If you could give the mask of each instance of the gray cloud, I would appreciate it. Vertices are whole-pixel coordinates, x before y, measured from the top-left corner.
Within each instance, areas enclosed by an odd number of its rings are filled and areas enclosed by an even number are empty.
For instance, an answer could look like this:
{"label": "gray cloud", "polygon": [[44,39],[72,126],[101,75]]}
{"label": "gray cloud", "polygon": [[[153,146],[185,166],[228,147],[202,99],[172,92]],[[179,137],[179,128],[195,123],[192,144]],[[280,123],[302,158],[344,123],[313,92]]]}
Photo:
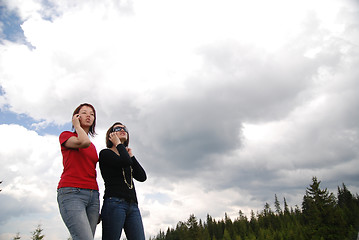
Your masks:
{"label": "gray cloud", "polygon": [[[323,180],[324,186],[334,190],[343,182],[356,191],[359,180],[357,167],[358,161],[358,125],[359,119],[358,70],[358,5],[348,1],[339,5],[335,19],[325,15],[324,9],[300,10],[300,24],[294,26],[296,31],[283,30],[283,38],[273,38],[268,33],[278,33],[276,26],[269,25],[263,20],[253,23],[255,27],[262,25],[270,29],[258,28],[251,31],[230,21],[218,22],[209,32],[204,28],[198,33],[196,27],[202,25],[193,19],[194,27],[171,18],[169,22],[187,29],[172,29],[162,21],[164,12],[156,22],[136,8],[131,1],[117,2],[123,14],[121,19],[108,8],[117,4],[108,0],[91,18],[85,8],[68,3],[56,10],[59,14],[52,19],[51,26],[61,32],[64,26],[74,27],[60,23],[69,21],[65,13],[77,13],[87,19],[102,36],[98,38],[91,32],[85,31],[86,37],[74,36],[73,43],[66,45],[66,41],[45,45],[52,39],[45,35],[36,36],[37,26],[43,27],[51,22],[27,23],[25,33],[39,48],[31,52],[15,45],[1,45],[0,72],[0,84],[4,93],[0,99],[0,105],[14,112],[26,114],[34,118],[61,125],[70,121],[73,109],[81,102],[90,102],[97,108],[97,128],[100,134],[94,140],[99,151],[104,145],[104,133],[113,122],[120,121],[130,127],[131,145],[149,175],[149,182],[138,184],[144,219],[153,233],[160,226],[175,224],[183,215],[212,213],[222,217],[225,211],[235,212],[242,208],[258,210],[267,202],[273,203],[275,193],[281,200],[284,196],[290,205],[301,204],[301,199],[313,176]],[[33,164],[33,175],[40,175],[50,169],[45,176],[45,183],[35,188],[55,188],[61,167],[56,136],[38,136],[34,132],[22,130],[17,132],[34,144],[20,151],[0,151],[1,159],[12,158],[13,167],[29,166],[36,157],[39,161]],[[14,216],[33,213],[27,205],[15,210],[17,199],[7,195],[3,200],[10,206],[3,214]],[[51,145],[46,145],[49,152],[36,149],[36,144],[45,145],[46,139],[51,139]],[[256,37],[280,42],[270,48]],[[120,34],[103,30],[107,23],[111,31],[118,26]],[[2,140],[6,144],[12,135],[10,130]],[[14,179],[17,171],[9,169],[9,178]],[[12,57],[17,53],[24,57],[24,61]],[[174,39],[194,33],[190,38]],[[285,19],[279,18],[279,22],[285,25]],[[216,206],[226,200],[226,206]],[[162,34],[166,26],[169,33]],[[246,36],[254,32],[263,34]],[[22,171],[20,175],[31,176]],[[126,20],[127,28],[121,25]],[[75,21],[75,27],[81,25]]]}

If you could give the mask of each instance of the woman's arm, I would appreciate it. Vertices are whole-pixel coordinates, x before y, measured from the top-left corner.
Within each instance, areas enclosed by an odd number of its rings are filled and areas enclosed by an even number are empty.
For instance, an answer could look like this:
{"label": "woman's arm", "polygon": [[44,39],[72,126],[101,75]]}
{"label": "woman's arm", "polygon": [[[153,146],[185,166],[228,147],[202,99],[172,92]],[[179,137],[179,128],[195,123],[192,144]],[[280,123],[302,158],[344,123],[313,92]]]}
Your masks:
{"label": "woman's arm", "polygon": [[123,144],[118,144],[116,147],[120,155],[117,155],[116,153],[109,149],[104,149],[100,151],[99,158],[100,163],[102,166],[102,164],[113,167],[126,167],[130,166],[134,163],[133,162],[126,149]]}
{"label": "woman's arm", "polygon": [[146,181],[147,177],[145,170],[143,168],[134,156],[131,157],[133,164],[132,163],[133,173],[133,177],[138,181],[142,182]]}
{"label": "woman's arm", "polygon": [[131,148],[127,147],[126,149],[128,153],[128,154],[131,158],[133,163],[132,165],[133,171],[133,176],[137,181],[144,182],[147,178],[145,170],[142,167],[134,156]]}
{"label": "woman's arm", "polygon": [[65,147],[70,148],[86,148],[90,146],[91,144],[91,142],[89,138],[87,133],[85,131],[81,126],[80,124],[79,115],[77,114],[73,116],[72,121],[74,127],[77,134],[77,137],[75,136],[70,137],[65,143],[63,143]]}

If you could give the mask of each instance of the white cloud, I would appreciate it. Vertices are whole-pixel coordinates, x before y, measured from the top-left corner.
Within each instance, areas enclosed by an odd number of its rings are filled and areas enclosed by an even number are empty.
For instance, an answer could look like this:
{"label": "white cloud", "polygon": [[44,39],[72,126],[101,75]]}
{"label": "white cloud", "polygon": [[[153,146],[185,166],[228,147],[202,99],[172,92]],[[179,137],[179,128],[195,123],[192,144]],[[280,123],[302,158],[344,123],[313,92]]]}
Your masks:
{"label": "white cloud", "polygon": [[[207,213],[214,217],[222,218],[225,212],[235,217],[239,210],[247,213],[261,209],[266,202],[273,203],[275,194],[288,200],[289,205],[299,204],[312,176],[316,175],[330,189],[336,190],[337,185],[343,182],[357,192],[358,132],[358,88],[358,6],[354,1],[302,1],[290,2],[279,0],[269,2],[258,0],[248,3],[229,0],[215,1],[71,1],[25,1],[15,0],[6,3],[9,8],[17,11],[24,22],[22,26],[26,39],[34,48],[4,40],[0,47],[0,108],[33,117],[37,122],[28,125],[36,130],[70,122],[72,111],[82,102],[91,102],[97,110],[97,129],[99,134],[93,141],[99,151],[105,147],[104,134],[113,121],[122,121],[130,128],[131,145],[148,174],[148,182],[136,184],[147,236],[154,235],[179,221],[185,221],[191,213],[203,219]],[[58,213],[56,198],[56,187],[62,170],[60,150],[57,137],[49,134],[42,135],[18,125],[0,124],[0,159],[3,166],[0,170],[2,191],[0,195],[7,207],[0,221],[5,224],[0,230],[0,239],[7,239],[18,232],[28,234],[42,220],[48,239],[68,238],[67,231]],[[98,181],[103,192],[103,183],[99,174]],[[98,239],[101,235],[100,225],[96,234]]]}
{"label": "white cloud", "polygon": [[[2,148],[0,155],[3,166],[1,170],[1,174],[3,181],[3,194],[18,200],[31,199],[38,201],[42,201],[47,198],[51,189],[56,188],[53,181],[59,178],[58,174],[61,173],[61,159],[58,140],[56,136],[39,136],[35,131],[30,131],[19,125],[10,125],[2,124],[0,127],[1,136],[0,141]],[[47,205],[42,205],[45,210]]]}
{"label": "white cloud", "polygon": [[[1,148],[0,155],[2,166],[0,170],[1,179],[3,182],[1,185],[2,192],[0,197],[5,207],[1,209],[1,234],[11,230],[14,235],[19,231],[23,231],[21,226],[28,226],[27,219],[32,216],[32,223],[36,228],[37,223],[57,214],[56,209],[56,192],[57,182],[61,173],[61,159],[58,140],[57,136],[39,136],[35,131],[30,131],[19,125],[11,125],[1,124],[0,129],[1,134],[0,139]],[[24,219],[24,223],[19,222],[14,224],[16,218]]]}

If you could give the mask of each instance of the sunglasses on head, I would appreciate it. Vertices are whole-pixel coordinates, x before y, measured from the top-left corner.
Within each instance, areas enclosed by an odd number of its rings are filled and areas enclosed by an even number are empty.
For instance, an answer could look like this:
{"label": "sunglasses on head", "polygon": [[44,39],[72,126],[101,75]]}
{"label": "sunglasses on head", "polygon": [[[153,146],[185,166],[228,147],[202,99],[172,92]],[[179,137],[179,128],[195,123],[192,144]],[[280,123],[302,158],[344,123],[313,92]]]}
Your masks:
{"label": "sunglasses on head", "polygon": [[118,126],[119,127],[115,127],[113,130],[113,132],[121,132],[119,131],[123,130],[128,133],[128,131],[126,127],[122,127]]}

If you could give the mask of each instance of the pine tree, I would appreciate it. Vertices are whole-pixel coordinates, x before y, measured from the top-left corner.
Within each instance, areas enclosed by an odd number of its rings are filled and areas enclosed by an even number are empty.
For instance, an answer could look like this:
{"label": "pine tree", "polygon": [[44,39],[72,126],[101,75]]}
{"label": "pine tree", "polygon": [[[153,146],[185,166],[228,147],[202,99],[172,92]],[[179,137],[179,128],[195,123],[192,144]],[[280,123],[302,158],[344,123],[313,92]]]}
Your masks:
{"label": "pine tree", "polygon": [[336,207],[336,200],[333,193],[329,193],[327,189],[320,189],[320,183],[315,176],[312,180],[313,181],[309,188],[307,188],[305,196],[303,198],[302,208],[303,210],[304,223],[307,227],[306,232],[308,239],[319,239],[323,236],[326,240],[337,239],[341,239],[343,232],[343,222],[342,217],[340,213]]}
{"label": "pine tree", "polygon": [[348,229],[347,232],[349,239],[355,239],[358,233],[357,232],[359,228],[359,217],[358,219],[359,213],[359,199],[356,199],[347,188],[343,182],[342,187],[342,188],[338,187],[338,207],[341,209],[344,216],[345,225],[346,225]]}
{"label": "pine tree", "polygon": [[242,211],[239,211],[239,217],[232,221],[225,212],[224,219],[217,221],[207,214],[207,221],[199,220],[199,224],[193,213],[186,222],[179,222],[175,230],[168,228],[166,235],[162,230],[158,236],[150,240],[225,240],[229,239],[238,240],[304,240],[308,239],[313,240],[353,240],[357,238],[357,232],[359,228],[359,195],[353,196],[343,183],[343,188],[338,188],[338,197],[336,199],[333,193],[329,193],[327,189],[320,189],[320,180],[319,182],[315,176],[311,185],[306,189],[306,193],[303,198],[302,209],[298,205],[289,208],[284,197],[284,210],[281,210],[275,194],[275,213],[271,210],[270,205],[266,203],[263,210],[255,215],[254,211],[251,210],[250,220],[245,216]]}
{"label": "pine tree", "polygon": [[225,228],[223,236],[223,240],[232,240],[232,239],[228,230],[226,229]]}
{"label": "pine tree", "polygon": [[275,196],[275,204],[274,202],[275,208],[275,212],[278,214],[276,215],[281,215],[282,213],[282,212],[279,201],[278,200],[276,193]]}
{"label": "pine tree", "polygon": [[224,221],[225,225],[225,231],[226,229],[231,239],[234,238],[235,232],[232,220],[229,218],[227,213],[225,213],[225,217]]}
{"label": "pine tree", "polygon": [[42,230],[40,223],[35,230],[36,231],[32,232],[32,238],[30,239],[35,240],[42,240],[44,237],[43,233],[42,235],[43,228]]}
{"label": "pine tree", "polygon": [[13,239],[13,240],[17,240],[21,239],[19,231],[14,238]]}
{"label": "pine tree", "polygon": [[285,215],[289,215],[290,213],[287,202],[285,196],[284,199],[284,213]]}
{"label": "pine tree", "polygon": [[215,220],[214,222],[212,218],[208,213],[207,216],[207,223],[206,221],[208,232],[209,234],[211,239],[213,239],[214,235],[214,230]]}
{"label": "pine tree", "polygon": [[199,238],[199,228],[197,219],[192,213],[186,223],[188,229],[189,235],[189,239],[194,240],[200,239]]}
{"label": "pine tree", "polygon": [[243,239],[248,233],[249,231],[249,223],[247,218],[240,209],[239,212],[239,218],[235,221],[233,223],[237,237],[236,235],[236,239],[239,237]]}
{"label": "pine tree", "polygon": [[258,219],[257,219],[253,210],[251,210],[250,225],[251,231],[255,236],[258,233],[259,229]]}

